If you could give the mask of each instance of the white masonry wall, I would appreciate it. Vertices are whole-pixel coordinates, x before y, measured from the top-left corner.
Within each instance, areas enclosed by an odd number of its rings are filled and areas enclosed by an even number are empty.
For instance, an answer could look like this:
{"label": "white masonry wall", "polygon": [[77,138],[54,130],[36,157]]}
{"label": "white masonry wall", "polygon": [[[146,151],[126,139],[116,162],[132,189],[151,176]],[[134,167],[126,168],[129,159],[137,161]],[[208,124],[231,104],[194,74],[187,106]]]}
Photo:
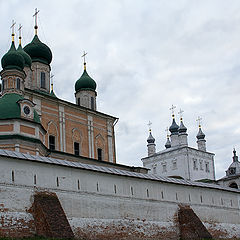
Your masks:
{"label": "white masonry wall", "polygon": [[[0,223],[0,228],[4,226],[15,228],[24,223],[32,222],[32,215],[28,212],[33,202],[33,196],[36,191],[44,191],[55,192],[58,196],[72,228],[76,236],[88,239],[95,239],[98,234],[106,235],[113,234],[112,236],[125,233],[126,239],[131,239],[131,232],[135,236],[142,236],[141,240],[156,236],[160,239],[178,239],[179,235],[179,228],[176,220],[178,207],[178,204],[185,204],[190,205],[211,233],[217,232],[219,237],[233,236],[240,238],[240,196],[239,192],[227,191],[203,187],[190,186],[157,181],[153,181],[144,179],[97,172],[43,163],[16,159],[12,158],[0,157],[0,207],[3,209],[0,212],[0,218],[5,220]],[[34,185],[34,177],[37,181]]]}

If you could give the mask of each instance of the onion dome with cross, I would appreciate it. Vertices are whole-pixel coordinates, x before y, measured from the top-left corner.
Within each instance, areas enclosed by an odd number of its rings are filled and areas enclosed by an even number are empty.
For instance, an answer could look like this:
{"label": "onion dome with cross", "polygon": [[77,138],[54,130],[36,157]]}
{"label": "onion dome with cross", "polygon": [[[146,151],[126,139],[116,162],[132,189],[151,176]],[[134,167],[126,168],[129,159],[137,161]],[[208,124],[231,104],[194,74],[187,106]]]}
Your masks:
{"label": "onion dome with cross", "polygon": [[95,93],[96,87],[97,86],[95,81],[89,76],[86,70],[86,66],[85,57],[87,53],[84,52],[83,56],[81,57],[84,57],[84,71],[80,78],[76,81],[75,86],[75,91],[78,92],[82,90],[85,90],[94,91]]}
{"label": "onion dome with cross", "polygon": [[206,135],[202,132],[201,125],[201,120],[202,120],[199,116],[197,120],[199,123],[199,129],[198,133],[196,137],[198,140],[204,140],[205,136]]}
{"label": "onion dome with cross", "polygon": [[173,106],[169,109],[172,111],[172,115],[173,121],[172,119],[172,124],[169,129],[169,131],[172,133],[170,134],[177,135],[178,133],[178,131],[179,127],[176,122],[175,120],[174,109],[177,107],[172,105]]}
{"label": "onion dome with cross", "polygon": [[22,71],[23,70],[25,61],[22,55],[17,51],[15,47],[14,38],[15,34],[14,33],[14,27],[15,23],[13,20],[13,23],[11,27],[12,29],[12,41],[11,46],[8,52],[2,57],[1,62],[2,67],[4,70],[15,69]]}
{"label": "onion dome with cross", "polygon": [[37,15],[39,11],[38,12],[36,8],[35,13],[33,16],[35,17],[35,35],[32,41],[24,47],[24,51],[30,56],[33,62],[40,62],[46,64],[50,64],[52,60],[52,53],[49,47],[45,44],[40,41],[37,34],[37,28],[38,30],[37,21]]}
{"label": "onion dome with cross", "polygon": [[179,133],[186,133],[187,131],[187,129],[183,123],[183,119],[182,115],[184,111],[183,111],[181,108],[179,112],[180,116],[180,123],[179,130],[178,128]]}

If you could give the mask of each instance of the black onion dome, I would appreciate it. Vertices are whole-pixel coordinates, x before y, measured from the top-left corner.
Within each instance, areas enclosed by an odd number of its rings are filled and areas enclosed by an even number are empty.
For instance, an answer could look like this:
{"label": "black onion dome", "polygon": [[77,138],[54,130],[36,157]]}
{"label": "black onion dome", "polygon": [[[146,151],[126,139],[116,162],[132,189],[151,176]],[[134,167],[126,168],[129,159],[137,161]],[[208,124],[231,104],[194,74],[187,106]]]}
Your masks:
{"label": "black onion dome", "polygon": [[169,131],[173,134],[177,134],[178,132],[179,126],[176,124],[175,119],[174,117],[172,123],[172,124],[169,129]]}
{"label": "black onion dome", "polygon": [[183,123],[182,119],[178,130],[180,134],[181,133],[186,133],[187,131],[187,129]]}
{"label": "black onion dome", "polygon": [[45,44],[40,41],[37,35],[35,35],[31,43],[27,44],[24,48],[24,50],[31,58],[33,62],[40,62],[46,64],[50,64],[52,60],[52,53],[49,47]]}
{"label": "black onion dome", "polygon": [[155,139],[152,135],[150,131],[149,136],[147,140],[148,143],[154,143],[155,141]]}
{"label": "black onion dome", "polygon": [[167,137],[167,141],[165,145],[166,148],[171,148],[171,143],[169,139],[169,137]]}
{"label": "black onion dome", "polygon": [[205,134],[202,132],[201,127],[199,127],[199,131],[196,137],[198,140],[203,140],[205,138]]}

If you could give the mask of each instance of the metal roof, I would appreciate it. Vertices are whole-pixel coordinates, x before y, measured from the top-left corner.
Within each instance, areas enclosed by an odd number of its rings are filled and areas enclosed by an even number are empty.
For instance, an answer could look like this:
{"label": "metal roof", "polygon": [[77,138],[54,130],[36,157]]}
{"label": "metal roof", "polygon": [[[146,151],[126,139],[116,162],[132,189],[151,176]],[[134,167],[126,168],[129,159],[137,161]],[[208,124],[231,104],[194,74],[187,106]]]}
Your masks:
{"label": "metal roof", "polygon": [[124,170],[106,167],[87,164],[85,164],[77,162],[72,162],[70,161],[57,159],[49,157],[45,157],[34,155],[27,154],[18,152],[1,149],[0,150],[0,156],[20,159],[35,162],[40,162],[48,164],[52,164],[57,165],[69,167],[81,169],[95,171],[104,173],[117,175],[144,179],[149,180],[158,181],[168,183],[176,184],[199,187],[216,189],[240,193],[240,190],[227,187],[223,187],[219,185],[199,182],[196,182],[187,180],[164,177],[158,175],[152,174],[148,174],[133,172],[128,171]]}

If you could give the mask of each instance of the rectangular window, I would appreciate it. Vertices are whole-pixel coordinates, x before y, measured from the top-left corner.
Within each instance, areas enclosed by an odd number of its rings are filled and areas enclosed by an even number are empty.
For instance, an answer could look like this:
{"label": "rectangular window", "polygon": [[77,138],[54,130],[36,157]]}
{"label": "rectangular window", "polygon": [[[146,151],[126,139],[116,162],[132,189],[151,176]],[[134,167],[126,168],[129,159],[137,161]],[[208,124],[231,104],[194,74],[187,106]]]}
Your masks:
{"label": "rectangular window", "polygon": [[210,172],[209,165],[209,163],[207,161],[205,164],[205,168],[206,172]]}
{"label": "rectangular window", "polygon": [[94,110],[94,97],[91,97],[91,109]]}
{"label": "rectangular window", "polygon": [[78,142],[74,142],[74,153],[77,157],[78,156],[80,155],[80,151],[79,144]]}
{"label": "rectangular window", "polygon": [[166,164],[164,164],[162,165],[163,169],[163,172],[167,172],[167,168]]}
{"label": "rectangular window", "polygon": [[173,161],[173,165],[172,168],[173,170],[177,169],[177,161]]}
{"label": "rectangular window", "polygon": [[49,149],[51,150],[55,150],[55,136],[49,135]]}
{"label": "rectangular window", "polygon": [[41,83],[40,87],[42,88],[46,88],[46,84],[45,73],[43,72],[41,72]]}
{"label": "rectangular window", "polygon": [[198,170],[197,164],[197,160],[195,158],[193,161],[193,168],[194,170]]}
{"label": "rectangular window", "polygon": [[20,89],[20,79],[18,77],[16,80],[16,88],[19,89]]}
{"label": "rectangular window", "polygon": [[5,86],[5,82],[6,81],[2,80],[2,92],[4,90]]}
{"label": "rectangular window", "polygon": [[102,149],[100,148],[98,148],[97,151],[98,160],[102,161],[103,160],[102,157]]}
{"label": "rectangular window", "polygon": [[199,162],[200,166],[200,170],[203,170],[203,163],[201,159]]}
{"label": "rectangular window", "polygon": [[77,103],[80,107],[80,98],[77,99]]}

